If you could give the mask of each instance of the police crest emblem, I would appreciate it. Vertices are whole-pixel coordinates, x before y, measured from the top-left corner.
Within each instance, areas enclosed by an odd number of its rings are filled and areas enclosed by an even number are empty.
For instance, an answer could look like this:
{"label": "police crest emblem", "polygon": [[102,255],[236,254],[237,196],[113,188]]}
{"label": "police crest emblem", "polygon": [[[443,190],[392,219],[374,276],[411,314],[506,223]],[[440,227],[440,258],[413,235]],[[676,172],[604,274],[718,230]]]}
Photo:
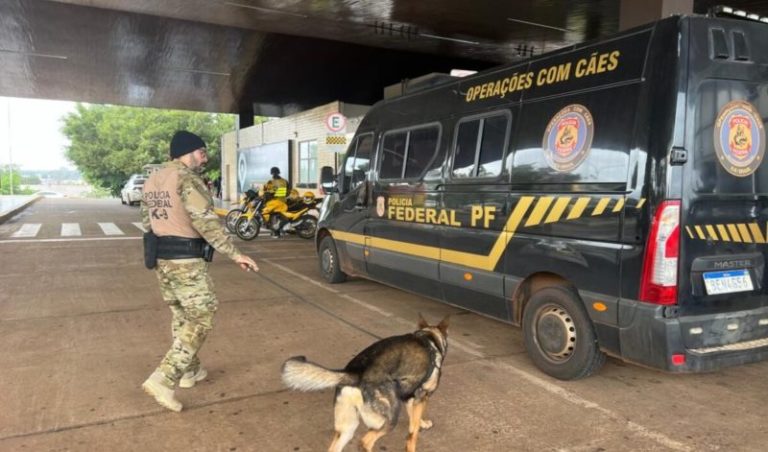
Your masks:
{"label": "police crest emblem", "polygon": [[572,104],[565,107],[552,117],[547,126],[543,137],[542,146],[548,165],[559,172],[566,172],[574,170],[585,160],[589,153],[594,133],[594,127],[592,115],[585,106],[577,104]]}
{"label": "police crest emblem", "polygon": [[739,99],[728,103],[721,109],[715,122],[714,133],[714,146],[719,162],[728,173],[738,177],[746,177],[755,172],[762,162],[765,150],[765,135],[764,126],[760,115],[751,103]]}
{"label": "police crest emblem", "polygon": [[382,196],[378,196],[376,202],[376,212],[379,217],[383,217],[385,213],[385,198]]}

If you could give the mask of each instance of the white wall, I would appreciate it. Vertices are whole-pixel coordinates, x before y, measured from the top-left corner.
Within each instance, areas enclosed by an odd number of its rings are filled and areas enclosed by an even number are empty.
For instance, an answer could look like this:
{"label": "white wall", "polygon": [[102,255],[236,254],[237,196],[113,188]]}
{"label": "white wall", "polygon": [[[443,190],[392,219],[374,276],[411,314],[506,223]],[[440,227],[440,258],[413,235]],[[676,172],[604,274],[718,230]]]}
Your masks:
{"label": "white wall", "polygon": [[364,114],[369,110],[369,106],[350,104],[337,101],[289,116],[278,118],[240,130],[238,144],[238,134],[234,131],[222,136],[221,153],[223,201],[236,202],[237,154],[237,148],[249,148],[265,144],[288,140],[292,140],[291,153],[292,168],[290,168],[290,180],[295,184],[298,180],[298,145],[299,141],[317,140],[318,146],[317,178],[319,187],[319,171],[322,166],[334,166],[336,153],[330,152],[326,149],[325,142],[327,131],[324,121],[329,114],[338,112],[344,114],[347,118],[347,131],[348,140],[354,134]]}

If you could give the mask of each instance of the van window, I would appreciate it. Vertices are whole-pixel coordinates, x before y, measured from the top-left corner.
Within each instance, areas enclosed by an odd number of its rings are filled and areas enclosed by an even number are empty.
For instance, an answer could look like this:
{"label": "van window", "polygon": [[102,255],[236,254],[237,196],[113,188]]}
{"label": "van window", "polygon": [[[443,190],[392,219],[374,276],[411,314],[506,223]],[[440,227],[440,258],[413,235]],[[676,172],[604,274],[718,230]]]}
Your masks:
{"label": "van window", "polygon": [[497,176],[501,173],[507,135],[510,119],[507,114],[498,114],[493,116],[460,121],[456,136],[452,174],[454,178],[489,177]]}
{"label": "van window", "polygon": [[365,180],[365,175],[370,169],[370,163],[373,140],[373,134],[368,133],[363,135],[358,136],[350,146],[344,168],[344,173],[345,179],[349,181],[349,189],[354,189]]}
{"label": "van window", "polygon": [[436,150],[438,141],[438,128],[434,127],[412,130],[410,134],[405,172],[405,179],[420,177],[425,171],[431,162]]}
{"label": "van window", "polygon": [[[699,193],[738,194],[768,194],[768,167],[762,161],[764,156],[759,154],[761,149],[765,152],[764,131],[757,122],[768,116],[768,85],[734,80],[710,80],[701,84],[697,104],[693,160],[694,172],[692,182],[693,189]],[[720,143],[716,143],[716,128],[720,139]]]}
{"label": "van window", "polygon": [[380,169],[380,178],[384,179],[401,178],[404,159],[408,135],[404,130],[403,132],[391,133],[384,136],[382,151],[382,157]]}
{"label": "van window", "polygon": [[630,85],[545,101],[525,104],[520,114],[520,131],[515,150],[511,152],[512,162],[511,179],[513,183],[535,184],[562,183],[625,183],[628,176],[629,154],[634,122],[635,111],[626,105],[635,105],[638,92],[636,85]]}
{"label": "van window", "polygon": [[382,153],[379,174],[380,179],[416,179],[421,177],[434,161],[439,137],[439,127],[435,126],[386,133],[383,138]]}

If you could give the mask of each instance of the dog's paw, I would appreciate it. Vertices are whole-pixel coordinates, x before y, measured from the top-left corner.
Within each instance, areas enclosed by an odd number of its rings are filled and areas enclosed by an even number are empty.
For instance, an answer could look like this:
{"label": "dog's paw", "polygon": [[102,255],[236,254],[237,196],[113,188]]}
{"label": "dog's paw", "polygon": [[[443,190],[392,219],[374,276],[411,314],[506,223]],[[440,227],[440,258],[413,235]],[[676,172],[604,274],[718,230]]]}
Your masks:
{"label": "dog's paw", "polygon": [[432,428],[433,427],[433,423],[431,420],[421,419],[420,424],[420,429],[423,430],[427,430]]}

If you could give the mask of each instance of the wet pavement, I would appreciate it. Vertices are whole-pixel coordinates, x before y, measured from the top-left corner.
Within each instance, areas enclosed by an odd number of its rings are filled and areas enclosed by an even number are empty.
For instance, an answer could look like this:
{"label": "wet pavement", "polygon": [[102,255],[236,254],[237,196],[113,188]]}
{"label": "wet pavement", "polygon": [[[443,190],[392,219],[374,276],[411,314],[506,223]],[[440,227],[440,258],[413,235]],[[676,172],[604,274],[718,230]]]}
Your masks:
{"label": "wet pavement", "polygon": [[[432,322],[453,313],[443,377],[426,413],[435,426],[420,435],[418,451],[549,451],[588,452],[629,451],[763,451],[768,438],[764,420],[768,417],[768,361],[698,375],[671,375],[611,360],[594,376],[580,381],[562,382],[540,373],[526,356],[520,330],[494,320],[366,280],[356,279],[332,286],[320,280],[313,243],[293,237],[277,240],[261,238],[237,244],[259,262],[260,273],[247,274],[218,254],[210,267],[220,303],[214,329],[200,354],[210,376],[191,389],[178,390],[185,409],[179,414],[163,409],[141,391],[140,384],[155,367],[170,344],[170,314],[160,297],[155,275],[142,266],[138,207],[121,206],[119,200],[42,199],[0,226],[0,342],[4,347],[0,362],[0,451],[301,451],[325,451],[333,434],[333,390],[305,394],[286,390],[280,380],[280,365],[289,356],[301,355],[330,368],[341,368],[352,356],[379,338],[413,331],[419,312]],[[376,451],[404,450],[408,418],[403,412],[396,428],[377,443]],[[64,235],[64,225],[78,224],[79,236]],[[346,450],[356,450],[363,428]]]}

